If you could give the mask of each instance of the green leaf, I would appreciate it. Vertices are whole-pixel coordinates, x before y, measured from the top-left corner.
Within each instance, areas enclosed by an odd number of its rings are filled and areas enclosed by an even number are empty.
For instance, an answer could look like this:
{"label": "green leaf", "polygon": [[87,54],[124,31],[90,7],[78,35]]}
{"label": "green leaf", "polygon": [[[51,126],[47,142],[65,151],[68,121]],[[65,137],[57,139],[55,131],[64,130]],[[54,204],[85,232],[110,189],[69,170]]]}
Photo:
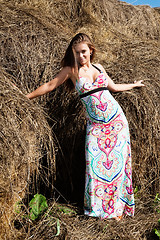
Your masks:
{"label": "green leaf", "polygon": [[77,213],[73,210],[67,207],[59,205],[57,205],[59,211],[64,213],[68,215],[76,214]]}
{"label": "green leaf", "polygon": [[37,195],[34,195],[34,197],[30,202],[29,204],[30,208],[30,219],[34,221],[35,220],[46,210],[48,209],[48,207],[46,199],[43,195],[39,194],[35,194]]}
{"label": "green leaf", "polygon": [[106,228],[110,225],[108,224],[106,224],[103,229],[103,232],[105,232]]}
{"label": "green leaf", "polygon": [[19,201],[15,203],[15,212],[19,214],[21,211],[21,207],[22,209],[23,203],[20,201]]}
{"label": "green leaf", "polygon": [[134,194],[136,194],[138,191],[138,186],[136,186],[134,190]]}
{"label": "green leaf", "polygon": [[157,193],[154,200],[155,203],[160,204],[160,200],[159,193]]}
{"label": "green leaf", "polygon": [[155,230],[155,234],[159,237],[160,240],[160,230],[158,229],[153,229]]}
{"label": "green leaf", "polygon": [[156,212],[160,213],[160,199],[159,195],[160,197],[159,193],[157,193],[154,200],[153,206]]}
{"label": "green leaf", "polygon": [[157,193],[155,197],[155,201],[158,202],[160,202],[160,200],[159,193]]}
{"label": "green leaf", "polygon": [[58,218],[57,221],[57,232],[55,236],[59,236],[60,234],[60,223]]}

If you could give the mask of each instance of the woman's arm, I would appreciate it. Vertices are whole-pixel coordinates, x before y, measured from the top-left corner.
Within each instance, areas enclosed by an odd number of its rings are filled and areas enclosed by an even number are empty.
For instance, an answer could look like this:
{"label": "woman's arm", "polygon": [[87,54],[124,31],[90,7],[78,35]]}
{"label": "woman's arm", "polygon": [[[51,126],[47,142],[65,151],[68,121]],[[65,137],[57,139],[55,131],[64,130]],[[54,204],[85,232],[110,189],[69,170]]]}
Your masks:
{"label": "woman's arm", "polygon": [[34,91],[26,95],[29,99],[32,99],[45,94],[50,92],[56,88],[60,85],[65,81],[70,78],[71,74],[71,68],[69,67],[64,67],[57,75],[54,79],[46,83],[39,87]]}
{"label": "woman's arm", "polygon": [[145,86],[142,82],[144,81],[142,80],[138,81],[134,81],[134,83],[130,84],[115,84],[107,74],[103,67],[99,64],[96,65],[105,73],[103,74],[105,74],[108,81],[108,89],[113,92],[118,92],[123,91],[130,90],[136,87],[140,87]]}

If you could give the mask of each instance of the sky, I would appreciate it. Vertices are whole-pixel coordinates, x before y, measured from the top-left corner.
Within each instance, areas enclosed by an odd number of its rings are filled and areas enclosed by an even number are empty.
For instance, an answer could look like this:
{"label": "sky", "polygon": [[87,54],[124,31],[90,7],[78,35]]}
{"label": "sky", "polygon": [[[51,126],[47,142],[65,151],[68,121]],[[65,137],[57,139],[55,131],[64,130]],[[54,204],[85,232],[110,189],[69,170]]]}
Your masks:
{"label": "sky", "polygon": [[131,4],[136,5],[149,5],[151,7],[160,7],[160,0],[122,0],[124,1]]}

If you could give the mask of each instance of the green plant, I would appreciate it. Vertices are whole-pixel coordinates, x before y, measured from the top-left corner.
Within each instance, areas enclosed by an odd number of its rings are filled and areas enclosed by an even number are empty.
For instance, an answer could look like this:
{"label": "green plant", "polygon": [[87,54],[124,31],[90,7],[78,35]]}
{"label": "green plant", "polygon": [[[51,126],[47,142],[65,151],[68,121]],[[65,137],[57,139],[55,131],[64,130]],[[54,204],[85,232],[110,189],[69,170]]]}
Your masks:
{"label": "green plant", "polygon": [[160,240],[160,229],[154,229],[155,234],[159,237]]}
{"label": "green plant", "polygon": [[68,207],[60,205],[56,205],[57,211],[58,211],[70,216],[77,213],[76,212],[76,211],[73,210]]}
{"label": "green plant", "polygon": [[[15,207],[15,212],[19,214],[22,219],[28,218],[29,219],[33,221],[34,221],[40,217],[42,215],[43,215],[45,219],[46,222],[47,220],[49,225],[50,224],[56,223],[57,232],[55,236],[59,236],[60,234],[60,223],[59,219],[52,215],[55,213],[53,213],[48,209],[48,205],[45,197],[41,194],[36,194],[31,200],[29,203],[29,209],[26,208],[22,201],[20,201],[16,202]],[[66,207],[59,208],[62,206],[58,205],[58,210],[60,209],[64,211],[65,213],[69,214],[71,214],[69,213],[73,211],[68,208],[64,208]],[[44,216],[43,214],[45,211],[46,213]],[[23,210],[26,209],[26,211]]]}
{"label": "green plant", "polygon": [[155,207],[157,212],[160,213],[160,198],[159,193],[157,193],[155,198],[154,201],[154,207]]}
{"label": "green plant", "polygon": [[134,189],[134,195],[135,199],[139,199],[141,195],[140,192],[140,190],[138,186],[137,185]]}
{"label": "green plant", "polygon": [[138,186],[136,186],[134,190],[134,194],[136,194],[137,193],[139,189],[138,190]]}
{"label": "green plant", "polygon": [[[48,205],[45,197],[41,194],[36,194],[29,203],[29,210],[25,207],[25,206],[22,201],[20,201],[16,202],[15,207],[15,212],[21,215],[22,218],[28,218],[32,220],[33,221],[35,220],[41,215],[48,209]],[[26,208],[26,210],[26,211],[23,210]]]}
{"label": "green plant", "polygon": [[45,197],[41,194],[37,194],[33,196],[35,197],[29,202],[30,209],[29,213],[30,211],[29,215],[30,219],[34,221],[35,220],[48,209],[48,205]]}
{"label": "green plant", "polygon": [[59,236],[60,232],[60,223],[58,218],[57,221],[57,232],[55,236]]}
{"label": "green plant", "polygon": [[[157,193],[155,198],[154,201],[154,207],[156,211],[156,212],[160,213],[160,198],[159,193]],[[160,240],[160,229],[154,229],[155,234],[159,237]],[[160,218],[158,221],[159,225],[160,223]]]}

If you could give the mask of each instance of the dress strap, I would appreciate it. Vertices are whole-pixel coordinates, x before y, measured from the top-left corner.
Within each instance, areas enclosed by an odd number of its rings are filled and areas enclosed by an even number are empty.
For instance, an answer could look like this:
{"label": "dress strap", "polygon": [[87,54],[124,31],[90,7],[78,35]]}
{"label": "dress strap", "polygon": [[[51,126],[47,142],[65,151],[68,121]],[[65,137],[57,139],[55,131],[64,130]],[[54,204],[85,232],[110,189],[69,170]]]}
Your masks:
{"label": "dress strap", "polygon": [[102,70],[93,64],[91,65],[94,67],[101,73],[104,72]]}

